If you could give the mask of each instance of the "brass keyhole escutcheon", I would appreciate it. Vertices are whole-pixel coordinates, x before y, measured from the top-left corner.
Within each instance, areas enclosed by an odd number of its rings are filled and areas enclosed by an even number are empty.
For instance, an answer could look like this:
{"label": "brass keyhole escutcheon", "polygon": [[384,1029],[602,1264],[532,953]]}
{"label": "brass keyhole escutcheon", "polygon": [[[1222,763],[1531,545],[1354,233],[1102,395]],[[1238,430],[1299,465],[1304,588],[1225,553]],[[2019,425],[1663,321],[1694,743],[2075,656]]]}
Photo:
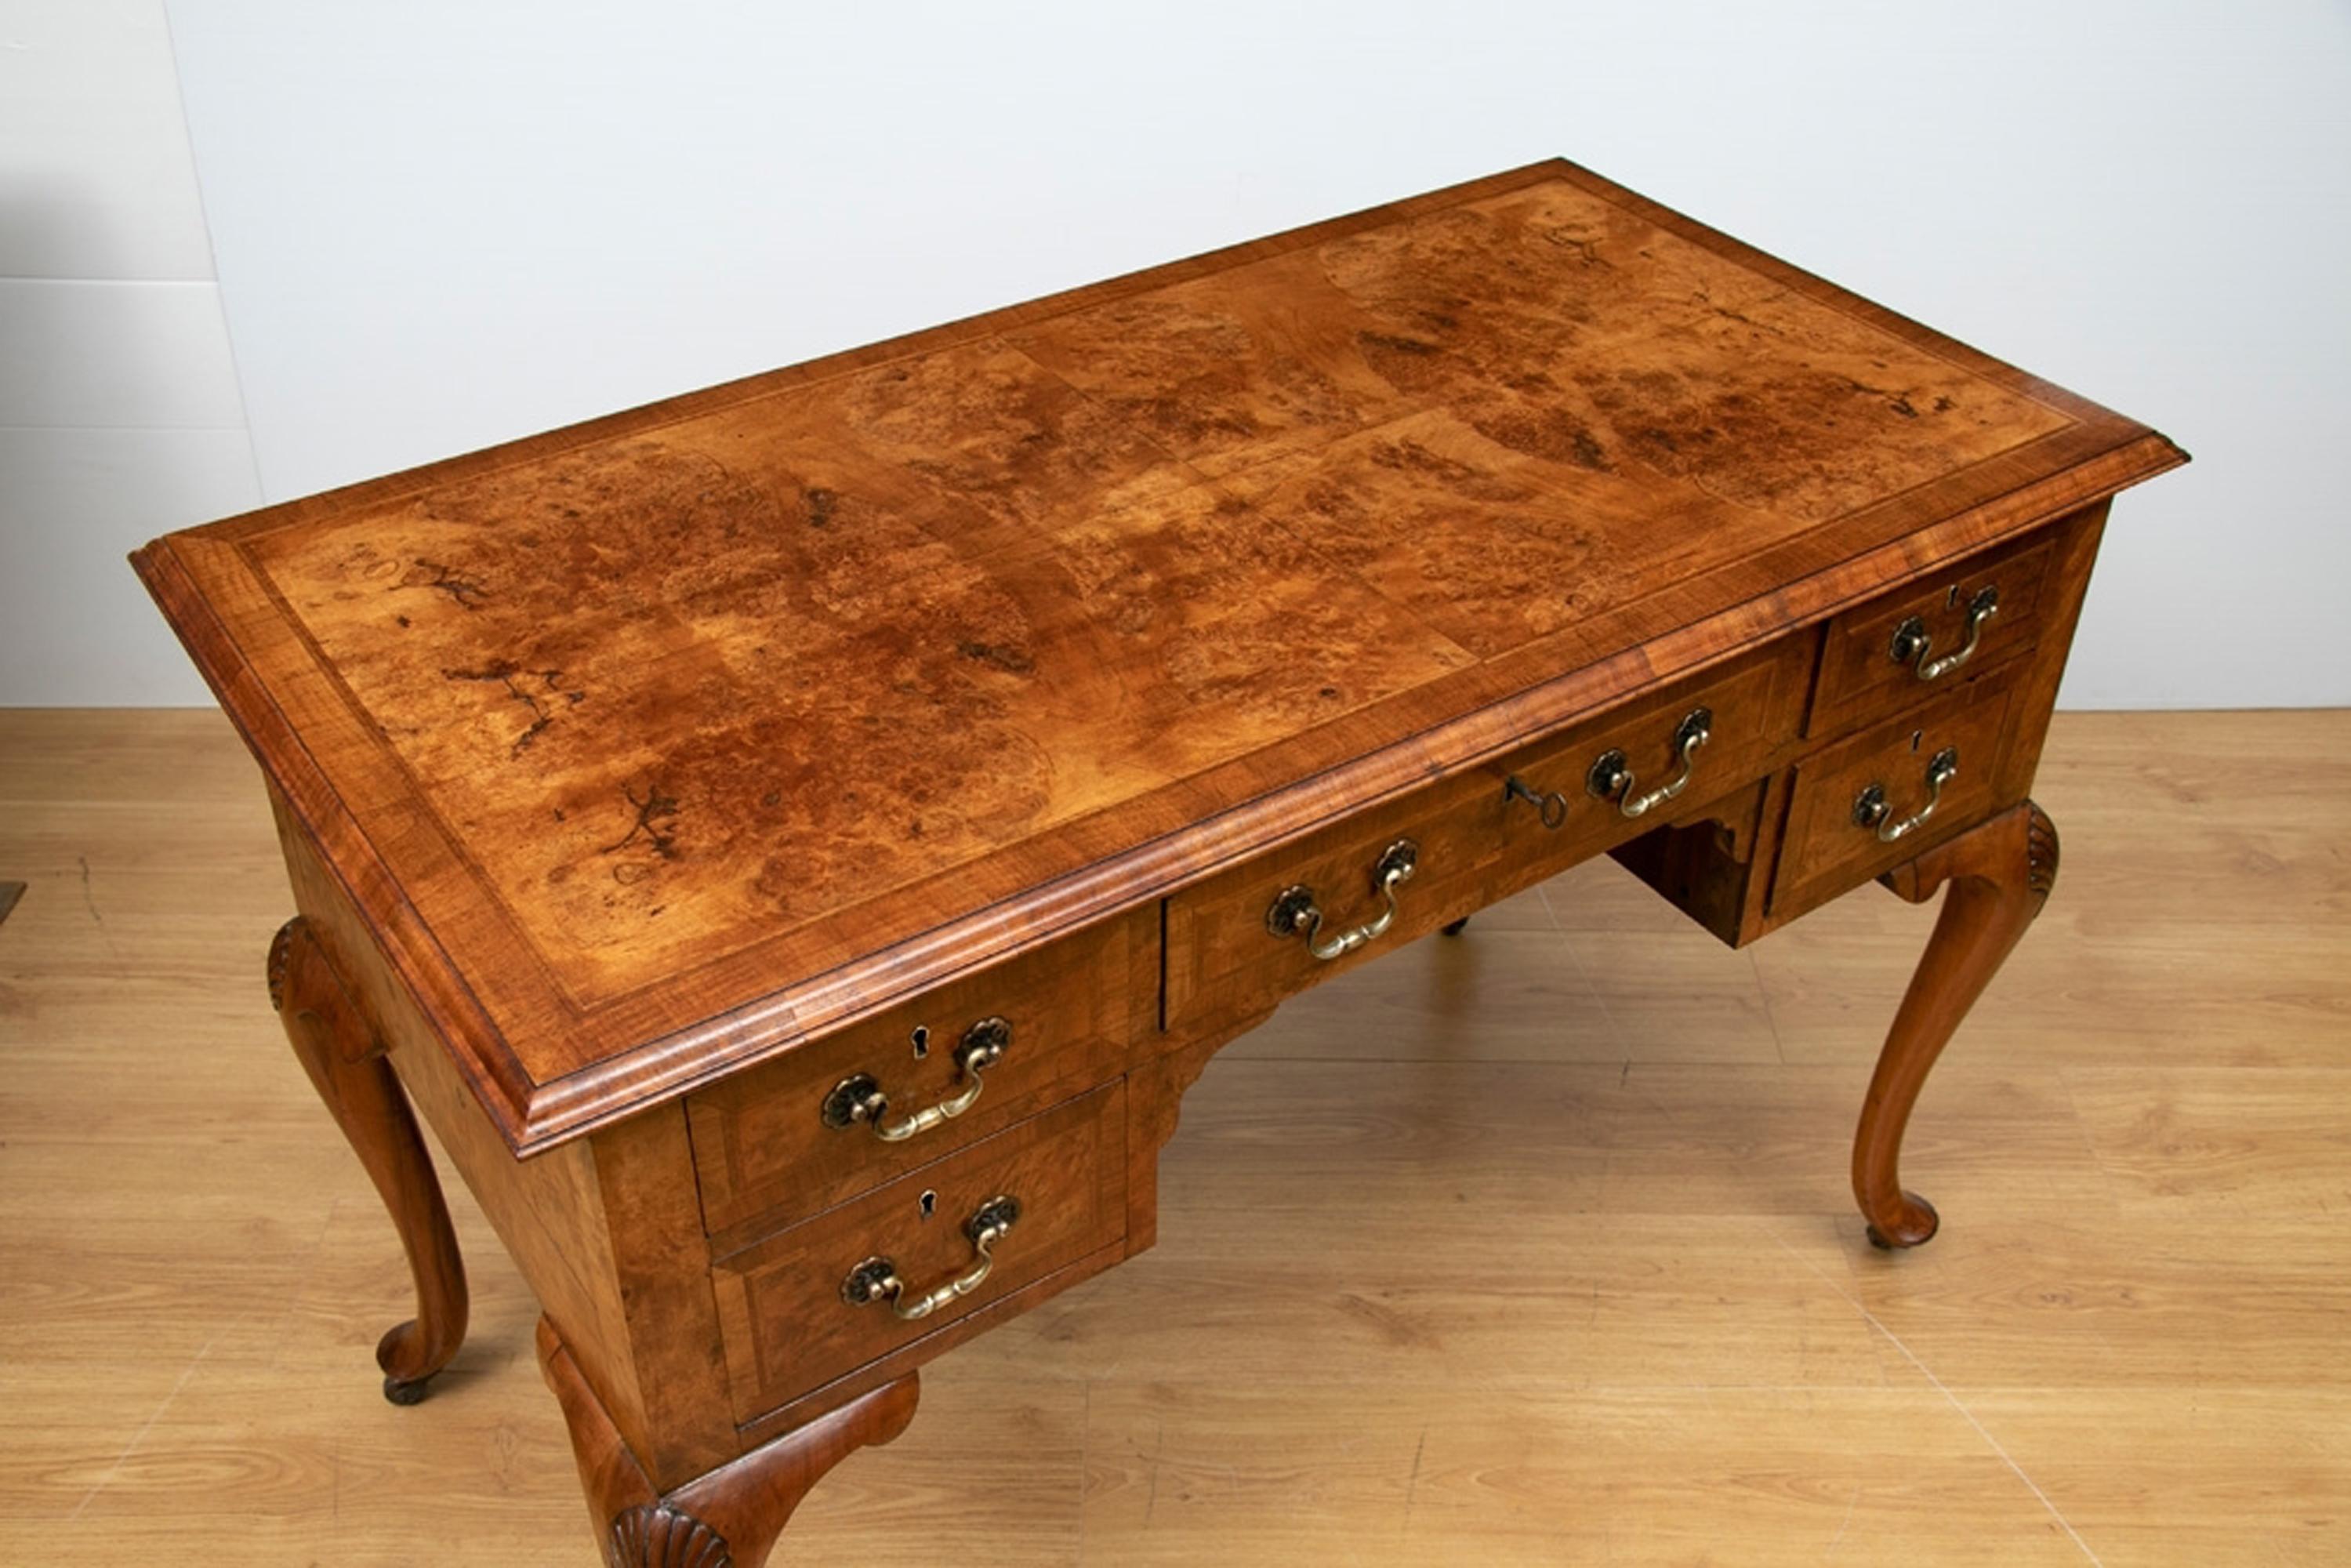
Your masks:
{"label": "brass keyhole escutcheon", "polygon": [[[984,1072],[1003,1058],[1011,1041],[1011,1026],[1004,1018],[990,1016],[968,1027],[953,1055],[965,1088],[925,1109],[896,1121],[885,1120],[890,1103],[888,1094],[871,1073],[857,1072],[840,1081],[822,1101],[819,1111],[824,1125],[840,1130],[863,1122],[883,1142],[902,1142],[959,1116],[978,1102],[984,1089]],[[917,1047],[927,1041],[927,1030],[916,1030]]]}
{"label": "brass keyhole escutcheon", "polygon": [[1564,826],[1571,806],[1568,797],[1557,790],[1537,792],[1515,773],[1505,779],[1505,800],[1525,802],[1536,810],[1542,826],[1547,830],[1557,831]]}

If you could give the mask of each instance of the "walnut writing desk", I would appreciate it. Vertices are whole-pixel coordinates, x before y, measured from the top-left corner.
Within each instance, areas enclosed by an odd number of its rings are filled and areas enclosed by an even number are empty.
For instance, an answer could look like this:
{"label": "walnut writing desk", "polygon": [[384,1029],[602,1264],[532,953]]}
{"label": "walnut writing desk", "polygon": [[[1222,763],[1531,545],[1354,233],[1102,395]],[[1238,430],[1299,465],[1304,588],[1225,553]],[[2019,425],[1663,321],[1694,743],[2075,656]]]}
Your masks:
{"label": "walnut writing desk", "polygon": [[567,1417],[605,1559],[621,1567],[761,1563],[801,1495],[846,1453],[904,1428],[922,1363],[1151,1244],[1157,1155],[1206,1060],[1293,993],[1607,852],[1727,942],[1744,943],[1875,877],[1913,901],[1949,889],[1863,1105],[1851,1174],[1873,1240],[1915,1246],[1938,1220],[1896,1177],[1902,1129],[1932,1061],[2050,890],[2057,841],[2027,795],[2111,495],[2185,459],[2166,439],[1563,163],[1551,162],[160,540],[136,564],[266,770],[299,912],[270,953],[270,989],[298,1056],[384,1196],[413,1266],[419,1310],[379,1347],[389,1396],[409,1404],[459,1345],[467,1308],[461,1261],[411,1105],[431,1124],[543,1302],[540,1361]]}

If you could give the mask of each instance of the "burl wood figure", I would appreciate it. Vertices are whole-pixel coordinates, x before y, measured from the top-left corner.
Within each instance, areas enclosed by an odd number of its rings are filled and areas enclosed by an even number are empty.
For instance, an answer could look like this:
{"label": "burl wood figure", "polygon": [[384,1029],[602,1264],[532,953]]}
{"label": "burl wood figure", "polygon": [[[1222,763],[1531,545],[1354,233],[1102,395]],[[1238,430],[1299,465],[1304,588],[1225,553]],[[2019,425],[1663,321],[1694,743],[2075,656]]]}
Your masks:
{"label": "burl wood figure", "polygon": [[141,550],[135,564],[266,770],[299,913],[271,955],[271,988],[298,1056],[385,1197],[414,1268],[418,1309],[379,1349],[390,1396],[415,1401],[465,1333],[465,1274],[413,1110],[427,1120],[544,1303],[539,1358],[567,1418],[609,1564],[756,1564],[827,1469],[910,1419],[920,1364],[1150,1244],[1157,1155],[1207,1059],[1290,995],[1605,852],[1729,943],[1743,944],[1874,878],[1912,900],[1949,890],[1865,1102],[1852,1178],[1873,1241],[1917,1246],[1938,1219],[1896,1177],[1902,1132],[1934,1060],[2051,889],[2057,840],[2028,793],[2111,496],[2185,459],[2164,437],[1557,161],[178,535]]}

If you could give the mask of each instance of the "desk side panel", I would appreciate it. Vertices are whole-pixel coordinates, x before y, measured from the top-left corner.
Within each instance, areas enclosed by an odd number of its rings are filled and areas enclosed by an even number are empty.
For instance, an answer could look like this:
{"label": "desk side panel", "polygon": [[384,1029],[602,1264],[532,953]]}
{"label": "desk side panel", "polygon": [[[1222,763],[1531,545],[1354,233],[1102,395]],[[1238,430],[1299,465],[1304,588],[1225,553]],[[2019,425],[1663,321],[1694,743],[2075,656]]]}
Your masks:
{"label": "desk side panel", "polygon": [[[695,1205],[690,1161],[680,1172],[661,1170],[661,1131],[627,1123],[601,1137],[567,1144],[528,1160],[517,1160],[371,938],[355,907],[325,871],[313,846],[273,790],[272,802],[298,905],[337,971],[361,1003],[414,1107],[467,1186],[632,1449],[649,1465],[686,1476],[735,1456],[733,1424],[684,1423],[684,1441],[664,1433],[669,1408],[695,1392],[691,1377],[651,1386],[635,1349],[650,1338],[648,1320],[679,1293],[674,1285],[633,1296],[628,1287],[651,1273],[644,1254],[661,1228],[642,1194],[663,1176],[684,1181],[674,1198],[691,1214]],[[683,1114],[673,1105],[661,1114],[674,1122],[678,1152],[684,1145]],[[686,1273],[707,1299],[706,1258],[700,1274]],[[701,1228],[695,1223],[686,1231],[698,1244]]]}

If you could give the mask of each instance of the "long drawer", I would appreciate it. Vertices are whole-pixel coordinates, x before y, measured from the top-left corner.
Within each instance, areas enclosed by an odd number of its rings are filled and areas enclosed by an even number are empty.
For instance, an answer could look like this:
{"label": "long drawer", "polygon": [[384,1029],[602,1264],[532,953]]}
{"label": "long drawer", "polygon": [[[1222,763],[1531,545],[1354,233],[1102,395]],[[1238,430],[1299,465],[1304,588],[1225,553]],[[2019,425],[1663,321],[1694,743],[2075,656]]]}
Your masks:
{"label": "long drawer", "polygon": [[1121,1080],[986,1138],[831,1210],[741,1249],[715,1263],[712,1278],[737,1420],[747,1421],[953,1324],[961,1318],[1121,1240],[1125,1231],[1126,1085]]}
{"label": "long drawer", "polygon": [[1749,784],[1781,760],[1793,741],[1811,671],[1811,640],[1792,638],[1511,754],[1245,862],[1168,898],[1165,936],[1166,1025],[1172,1031],[1201,1028],[1253,1012],[1496,898]]}

